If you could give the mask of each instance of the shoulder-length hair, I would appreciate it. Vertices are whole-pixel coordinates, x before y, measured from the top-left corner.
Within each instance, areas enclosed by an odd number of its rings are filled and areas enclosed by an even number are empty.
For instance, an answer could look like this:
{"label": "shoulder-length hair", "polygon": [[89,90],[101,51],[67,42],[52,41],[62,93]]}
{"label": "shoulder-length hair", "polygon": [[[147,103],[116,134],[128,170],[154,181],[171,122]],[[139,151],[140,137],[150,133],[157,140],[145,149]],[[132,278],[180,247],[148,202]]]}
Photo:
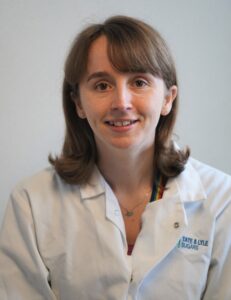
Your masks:
{"label": "shoulder-length hair", "polygon": [[[103,24],[95,24],[88,27],[80,33],[74,41],[66,61],[65,68],[65,75],[63,83],[63,104],[66,126],[66,132],[62,152],[60,156],[53,158],[49,155],[49,160],[56,170],[59,175],[67,182],[73,184],[86,182],[91,174],[98,158],[96,145],[93,133],[86,119],[82,119],[77,115],[74,101],[78,96],[78,91],[79,83],[86,73],[89,49],[92,43],[99,37],[103,35],[106,36],[108,43],[108,56],[111,63],[115,69],[121,72],[148,72],[155,76],[163,79],[168,90],[173,85],[177,85],[177,79],[175,65],[169,50],[164,40],[157,31],[147,24],[139,20],[130,17],[120,16],[115,16],[108,19]],[[171,139],[178,108],[178,97],[173,103],[171,111],[168,115],[160,117],[156,130],[155,139],[154,156],[155,160],[153,169],[158,169],[165,177],[173,177],[182,172],[189,155],[189,149],[182,151],[175,148]]]}

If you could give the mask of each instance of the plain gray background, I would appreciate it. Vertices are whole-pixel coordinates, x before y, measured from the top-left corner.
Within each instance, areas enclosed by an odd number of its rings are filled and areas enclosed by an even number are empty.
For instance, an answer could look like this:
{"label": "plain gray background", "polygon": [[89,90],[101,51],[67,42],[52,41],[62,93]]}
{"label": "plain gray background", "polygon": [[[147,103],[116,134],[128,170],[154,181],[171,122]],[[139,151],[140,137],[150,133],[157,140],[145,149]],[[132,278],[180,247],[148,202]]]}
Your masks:
{"label": "plain gray background", "polygon": [[63,141],[64,129],[61,100],[61,89],[63,73],[63,64],[71,42],[79,30],[90,23],[102,21],[109,16],[116,14],[122,14],[137,17],[149,23],[159,30],[167,41],[175,58],[179,76],[181,108],[176,129],[180,145],[190,145],[192,152],[192,156],[226,172],[231,174],[231,161],[230,156],[231,142],[230,135],[231,121],[230,117],[231,105],[230,89],[231,69],[231,0],[225,0],[159,0],[125,1],[99,0],[95,1],[85,0],[36,0],[0,0],[0,144],[0,222],[2,217],[9,194],[14,185],[21,179],[34,173],[48,165],[47,158],[48,153],[59,153]]}

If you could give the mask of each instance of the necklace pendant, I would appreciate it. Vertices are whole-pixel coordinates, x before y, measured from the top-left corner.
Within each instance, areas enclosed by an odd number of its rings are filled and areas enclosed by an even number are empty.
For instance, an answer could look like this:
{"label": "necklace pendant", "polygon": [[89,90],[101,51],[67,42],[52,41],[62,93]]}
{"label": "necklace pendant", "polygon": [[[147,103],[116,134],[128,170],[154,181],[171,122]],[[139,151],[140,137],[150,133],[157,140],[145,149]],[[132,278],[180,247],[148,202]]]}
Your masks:
{"label": "necklace pendant", "polygon": [[134,215],[134,212],[132,211],[127,211],[126,214],[127,217],[130,217]]}

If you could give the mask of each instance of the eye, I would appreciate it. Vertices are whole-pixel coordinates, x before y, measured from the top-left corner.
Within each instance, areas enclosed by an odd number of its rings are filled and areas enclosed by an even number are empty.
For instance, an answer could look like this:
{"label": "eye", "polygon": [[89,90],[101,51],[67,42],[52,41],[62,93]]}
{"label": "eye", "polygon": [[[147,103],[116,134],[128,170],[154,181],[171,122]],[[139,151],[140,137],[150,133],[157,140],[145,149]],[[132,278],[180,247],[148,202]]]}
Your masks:
{"label": "eye", "polygon": [[110,89],[111,87],[108,83],[104,82],[100,82],[95,85],[95,89],[99,91],[106,91]]}
{"label": "eye", "polygon": [[147,86],[148,85],[147,81],[146,81],[143,79],[137,79],[134,81],[134,85],[138,88],[141,88]]}

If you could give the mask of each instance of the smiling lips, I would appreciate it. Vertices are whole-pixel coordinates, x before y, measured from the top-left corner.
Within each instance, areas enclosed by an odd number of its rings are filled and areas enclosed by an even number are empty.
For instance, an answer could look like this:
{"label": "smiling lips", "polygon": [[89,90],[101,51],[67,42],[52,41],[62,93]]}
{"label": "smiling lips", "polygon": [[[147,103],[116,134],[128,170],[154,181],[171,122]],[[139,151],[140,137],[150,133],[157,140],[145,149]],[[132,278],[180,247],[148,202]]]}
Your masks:
{"label": "smiling lips", "polygon": [[106,121],[105,123],[111,126],[118,127],[124,127],[129,126],[137,122],[139,120],[121,120],[119,121]]}

